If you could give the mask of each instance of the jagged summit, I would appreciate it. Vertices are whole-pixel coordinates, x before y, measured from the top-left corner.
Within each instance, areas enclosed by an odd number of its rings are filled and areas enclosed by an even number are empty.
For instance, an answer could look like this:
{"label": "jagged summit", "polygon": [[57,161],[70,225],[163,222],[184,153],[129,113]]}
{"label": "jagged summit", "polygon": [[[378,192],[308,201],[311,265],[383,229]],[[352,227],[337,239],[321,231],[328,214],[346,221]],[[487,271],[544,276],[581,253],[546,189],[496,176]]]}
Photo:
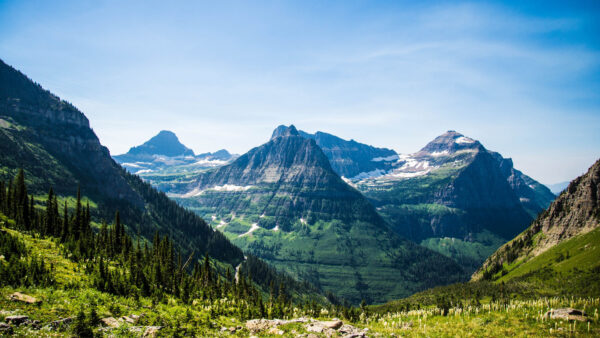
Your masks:
{"label": "jagged summit", "polygon": [[290,126],[281,125],[276,128],[273,132],[271,139],[273,139],[277,137],[296,136],[300,136],[300,134],[296,128],[292,123]]}
{"label": "jagged summit", "polygon": [[288,126],[280,125],[273,132],[271,139],[282,136],[297,135],[314,140],[319,147],[328,158],[333,169],[338,175],[348,178],[354,177],[362,173],[381,173],[390,169],[392,164],[397,158],[397,153],[393,150],[385,148],[378,148],[351,140],[349,141],[328,133],[318,131],[312,134],[297,129],[292,125]]}
{"label": "jagged summit", "polygon": [[437,154],[444,153],[454,153],[460,150],[471,149],[483,149],[483,147],[479,141],[475,140],[453,130],[450,130],[437,137],[418,152],[421,153],[433,153]]}
{"label": "jagged summit", "polygon": [[194,156],[194,152],[181,143],[175,133],[167,130],[162,130],[155,136],[140,146],[132,147],[127,154],[132,155],[161,155],[173,157],[174,156]]}

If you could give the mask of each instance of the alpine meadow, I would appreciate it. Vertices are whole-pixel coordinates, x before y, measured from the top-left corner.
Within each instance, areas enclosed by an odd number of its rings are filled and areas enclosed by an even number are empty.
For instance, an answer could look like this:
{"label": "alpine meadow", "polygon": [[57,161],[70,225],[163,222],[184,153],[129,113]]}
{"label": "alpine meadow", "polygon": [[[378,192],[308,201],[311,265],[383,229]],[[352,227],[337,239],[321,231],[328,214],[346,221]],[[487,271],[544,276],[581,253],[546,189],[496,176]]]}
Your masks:
{"label": "alpine meadow", "polygon": [[596,2],[426,1],[364,1],[142,2],[79,2],[67,0],[54,3],[0,2],[0,336],[35,337],[500,337],[600,337],[600,7]]}

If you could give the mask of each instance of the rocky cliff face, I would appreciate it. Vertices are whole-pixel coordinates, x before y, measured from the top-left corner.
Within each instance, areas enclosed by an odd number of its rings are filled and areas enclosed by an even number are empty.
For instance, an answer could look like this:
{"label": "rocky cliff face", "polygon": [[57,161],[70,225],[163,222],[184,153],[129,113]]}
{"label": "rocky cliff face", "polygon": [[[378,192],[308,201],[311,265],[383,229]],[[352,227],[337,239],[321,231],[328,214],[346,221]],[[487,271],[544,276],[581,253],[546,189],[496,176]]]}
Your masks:
{"label": "rocky cliff face", "polygon": [[498,269],[505,263],[509,263],[518,260],[528,260],[545,252],[551,248],[576,236],[582,235],[600,226],[600,159],[584,175],[577,178],[570,183],[568,187],[532,224],[529,228],[510,242],[503,246],[486,261],[483,266],[472,278],[479,279],[483,276],[482,271],[493,269]]}
{"label": "rocky cliff face", "polygon": [[[61,100],[31,81],[21,73],[6,64],[0,63],[0,103],[3,107],[0,111],[0,118],[8,122],[13,128],[3,128],[3,138],[14,146],[22,139],[32,144],[41,144],[42,150],[29,146],[21,149],[21,153],[12,156],[27,156],[27,153],[32,153],[31,158],[48,155],[59,160],[64,166],[68,168],[72,178],[79,178],[71,183],[71,187],[58,186],[54,189],[76,189],[77,184],[85,182],[87,189],[118,199],[125,199],[139,206],[143,205],[143,201],[129,186],[121,174],[121,169],[110,157],[108,149],[102,146],[95,134],[89,126],[89,121],[83,114],[70,104]],[[55,177],[55,181],[66,183],[61,177]],[[35,186],[41,190],[47,190],[47,186]],[[4,161],[10,160],[6,156]]]}

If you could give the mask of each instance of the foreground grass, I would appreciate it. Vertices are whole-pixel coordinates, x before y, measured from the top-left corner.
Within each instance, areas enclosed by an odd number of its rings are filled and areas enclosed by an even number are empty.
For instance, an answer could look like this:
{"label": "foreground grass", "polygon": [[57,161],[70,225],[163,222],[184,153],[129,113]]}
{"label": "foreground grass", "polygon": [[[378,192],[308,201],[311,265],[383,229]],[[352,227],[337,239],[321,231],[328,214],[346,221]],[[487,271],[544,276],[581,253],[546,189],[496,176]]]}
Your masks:
{"label": "foreground grass", "polygon": [[[435,337],[462,337],[466,336],[483,337],[516,336],[522,337],[531,336],[585,336],[596,337],[600,335],[600,326],[598,322],[598,310],[600,306],[600,298],[541,298],[543,299],[525,301],[521,300],[514,300],[507,303],[495,302],[478,306],[454,307],[449,309],[446,316],[441,315],[442,311],[436,307],[431,307],[426,309],[389,313],[365,319],[366,323],[373,333],[378,333],[384,336]],[[587,311],[590,316],[590,322],[576,322],[550,319],[545,316],[546,311],[562,307],[571,307]]]}
{"label": "foreground grass", "polygon": [[[135,324],[122,323],[120,327],[111,329],[98,326],[93,329],[98,336],[138,337],[142,334],[133,327],[162,326],[159,336],[187,336],[216,337],[232,335],[246,337],[253,335],[262,336],[275,336],[266,332],[252,334],[244,328],[247,319],[240,315],[235,300],[226,298],[210,301],[197,299],[187,304],[170,297],[159,301],[146,297],[123,297],[101,292],[91,287],[91,282],[79,264],[73,262],[62,255],[60,245],[49,239],[42,239],[11,230],[5,230],[22,239],[33,255],[42,256],[51,267],[56,283],[51,287],[16,287],[5,286],[0,288],[0,322],[10,315],[26,315],[32,320],[41,321],[42,330],[35,330],[30,326],[15,327],[14,334],[18,336],[74,336],[70,328],[66,327],[58,331],[51,331],[44,327],[53,321],[76,316],[81,309],[88,313],[93,307],[100,318],[138,315],[142,318]],[[451,299],[448,309],[442,310],[435,305],[436,299],[429,297],[427,292],[412,297],[413,303],[391,303],[384,307],[368,307],[358,321],[350,324],[361,329],[368,328],[368,336],[448,337],[465,336],[550,336],[554,337],[571,336],[600,336],[599,314],[600,299],[592,297],[538,297],[533,294],[527,294],[507,284],[502,290],[505,296],[494,299],[485,296],[470,300],[468,295],[478,294],[478,290],[466,290],[466,285],[444,288],[457,297]],[[544,316],[545,312],[560,307],[570,307],[583,310],[589,315],[589,322],[572,322],[550,319]],[[8,300],[8,296],[17,290],[41,300],[40,304],[27,304]],[[303,324],[287,324],[279,327],[284,336],[295,336],[308,333]],[[466,283],[484,289],[501,286],[495,283]],[[319,319],[326,320],[332,319],[327,310],[323,309]],[[293,318],[308,316],[301,309],[295,309]],[[506,298],[517,293],[532,299]],[[229,328],[236,328],[234,333],[229,333]],[[437,296],[443,294],[438,291],[433,294]],[[406,306],[411,310],[402,310]]]}

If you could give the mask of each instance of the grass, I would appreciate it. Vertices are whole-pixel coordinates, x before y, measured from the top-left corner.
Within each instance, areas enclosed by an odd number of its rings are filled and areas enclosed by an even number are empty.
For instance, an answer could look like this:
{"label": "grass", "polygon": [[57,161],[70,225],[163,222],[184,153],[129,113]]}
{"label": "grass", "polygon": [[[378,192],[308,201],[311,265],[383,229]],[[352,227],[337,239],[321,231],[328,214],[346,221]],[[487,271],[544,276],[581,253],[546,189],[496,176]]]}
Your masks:
{"label": "grass", "polygon": [[495,252],[500,246],[504,244],[505,240],[498,236],[486,230],[475,234],[472,241],[467,241],[457,238],[448,237],[440,238],[429,238],[420,242],[421,245],[438,252],[453,259],[467,269],[467,273],[472,273],[479,268],[485,259]]}
{"label": "grass", "polygon": [[[587,337],[599,336],[600,332],[598,317],[600,299],[593,297],[582,298],[566,297],[541,297],[533,296],[528,299],[503,298],[495,301],[485,296],[481,298],[481,304],[477,305],[467,300],[464,286],[446,287],[447,295],[456,295],[448,309],[446,315],[434,304],[436,299],[427,300],[428,295],[434,297],[441,294],[442,288],[433,289],[411,297],[419,300],[419,304],[413,304],[409,310],[403,310],[403,305],[383,307],[368,307],[357,322],[345,322],[361,329],[366,327],[370,335],[419,337],[426,336],[445,337],[468,336],[548,336],[557,337],[569,335]],[[8,315],[27,315],[32,320],[40,320],[43,326],[50,322],[61,318],[74,317],[80,309],[87,310],[94,307],[101,318],[135,314],[143,316],[137,326],[164,326],[160,336],[188,335],[217,337],[230,335],[221,331],[221,327],[244,327],[245,321],[236,314],[236,300],[224,298],[212,302],[199,300],[186,304],[171,298],[164,302],[154,302],[150,298],[116,296],[93,289],[80,266],[60,254],[60,245],[49,239],[43,239],[8,229],[4,229],[23,240],[32,255],[40,255],[53,267],[56,283],[53,287],[0,287],[0,322]],[[589,324],[552,320],[543,316],[550,308],[571,307],[584,310],[591,315]],[[16,336],[73,336],[69,330],[61,331],[34,330],[27,326],[15,328]],[[16,291],[33,296],[43,302],[34,305],[8,301],[8,295]],[[303,324],[288,324],[277,328],[284,331],[284,336],[294,336],[307,333]],[[120,328],[102,332],[118,337],[129,337],[139,335],[131,331],[132,325],[123,324]],[[466,284],[490,290],[503,288],[500,283],[481,282]],[[322,309],[317,319],[328,320],[332,317],[326,309]],[[244,329],[236,331],[235,336],[247,337],[252,334]],[[574,262],[583,262],[585,253],[573,254]],[[335,224],[319,224],[326,230],[335,233]],[[294,309],[294,319],[307,315],[300,309]],[[220,309],[225,314],[217,316],[212,315],[213,309]],[[512,289],[507,285],[504,291],[521,293],[520,289]],[[266,337],[270,335],[263,331],[257,336]],[[569,250],[581,248],[574,244]],[[587,247],[591,251],[596,249]]]}

